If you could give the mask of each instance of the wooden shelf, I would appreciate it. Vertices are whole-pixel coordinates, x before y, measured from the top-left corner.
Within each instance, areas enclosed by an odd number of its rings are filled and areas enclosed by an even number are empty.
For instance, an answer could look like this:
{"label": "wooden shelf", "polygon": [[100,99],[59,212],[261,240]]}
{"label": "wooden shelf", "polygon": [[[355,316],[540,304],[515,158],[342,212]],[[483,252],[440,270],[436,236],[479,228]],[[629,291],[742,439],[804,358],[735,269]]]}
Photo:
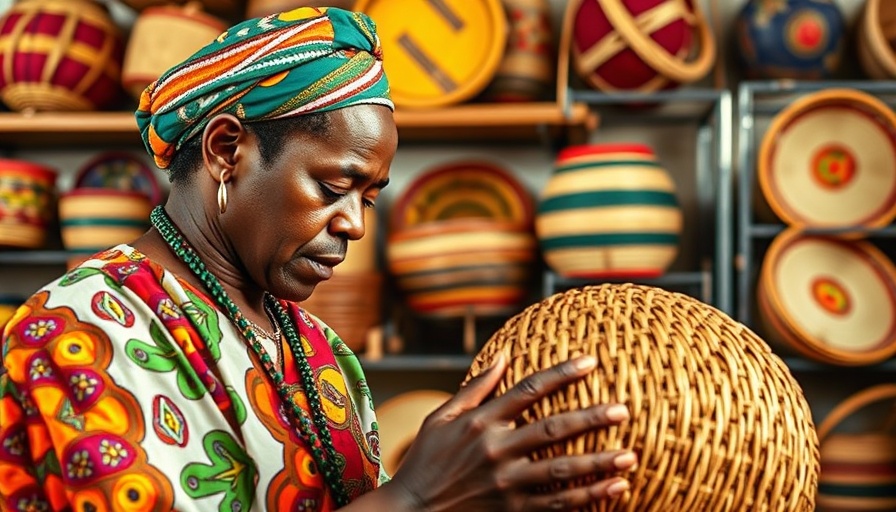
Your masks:
{"label": "wooden shelf", "polygon": [[[588,133],[597,127],[597,116],[585,104],[571,104],[567,110],[552,102],[518,104],[465,104],[449,108],[426,110],[397,110],[394,116],[403,140],[529,140],[541,138],[568,138],[575,141],[584,141]],[[56,147],[90,145],[141,145],[133,112],[106,112],[0,113],[0,145],[7,147]]]}

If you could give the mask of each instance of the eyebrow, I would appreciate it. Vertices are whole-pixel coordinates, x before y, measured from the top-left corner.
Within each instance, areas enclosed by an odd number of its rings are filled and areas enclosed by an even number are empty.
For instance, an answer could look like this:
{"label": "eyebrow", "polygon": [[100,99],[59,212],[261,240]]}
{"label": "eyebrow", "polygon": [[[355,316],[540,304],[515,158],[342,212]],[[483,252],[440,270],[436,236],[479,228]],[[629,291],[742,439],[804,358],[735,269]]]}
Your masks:
{"label": "eyebrow", "polygon": [[[354,167],[346,167],[342,169],[342,174],[347,178],[354,180],[365,180],[369,178],[369,176],[361,171]],[[380,189],[385,188],[389,184],[390,180],[388,177],[373,184],[374,187]]]}

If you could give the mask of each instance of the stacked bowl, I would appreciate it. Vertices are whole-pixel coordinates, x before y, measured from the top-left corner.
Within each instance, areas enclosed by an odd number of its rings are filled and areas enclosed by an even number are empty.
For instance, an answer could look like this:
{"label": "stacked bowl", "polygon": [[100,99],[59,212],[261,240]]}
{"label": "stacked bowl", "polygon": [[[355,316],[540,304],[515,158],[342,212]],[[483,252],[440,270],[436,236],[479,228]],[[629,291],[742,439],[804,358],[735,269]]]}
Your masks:
{"label": "stacked bowl", "polygon": [[470,314],[477,316],[498,316],[514,310],[526,296],[537,251],[532,225],[533,207],[531,196],[510,172],[495,164],[482,161],[450,163],[427,170],[415,179],[399,198],[393,209],[386,251],[389,270],[411,309],[424,316],[455,317]]}

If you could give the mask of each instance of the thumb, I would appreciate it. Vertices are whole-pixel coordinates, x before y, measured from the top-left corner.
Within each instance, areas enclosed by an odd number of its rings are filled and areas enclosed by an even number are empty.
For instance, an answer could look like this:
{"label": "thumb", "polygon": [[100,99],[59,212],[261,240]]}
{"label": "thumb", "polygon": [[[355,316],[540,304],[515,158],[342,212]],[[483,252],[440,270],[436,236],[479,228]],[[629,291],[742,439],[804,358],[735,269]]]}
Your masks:
{"label": "thumb", "polygon": [[462,384],[460,389],[452,400],[448,404],[451,411],[458,414],[478,406],[484,401],[490,397],[504,374],[507,366],[506,358],[503,352],[498,354],[495,360],[487,370],[466,382]]}

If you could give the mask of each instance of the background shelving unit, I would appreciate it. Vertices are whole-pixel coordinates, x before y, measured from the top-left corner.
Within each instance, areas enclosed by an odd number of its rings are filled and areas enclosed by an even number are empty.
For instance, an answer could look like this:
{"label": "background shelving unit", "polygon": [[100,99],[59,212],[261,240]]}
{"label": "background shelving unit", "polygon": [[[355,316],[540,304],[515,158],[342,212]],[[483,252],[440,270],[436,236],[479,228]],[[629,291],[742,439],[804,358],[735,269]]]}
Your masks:
{"label": "background shelving unit", "polygon": [[[891,107],[896,107],[896,82],[884,81],[830,81],[810,82],[788,81],[747,81],[740,84],[737,91],[736,117],[737,121],[735,154],[737,175],[736,235],[736,252],[734,273],[735,287],[734,318],[763,335],[755,316],[755,287],[765,250],[772,239],[785,229],[785,225],[757,218],[755,208],[760,191],[757,180],[757,152],[763,136],[775,115],[800,96],[825,89],[845,87],[867,92],[879,98]],[[783,360],[800,383],[812,409],[813,417],[819,422],[840,401],[852,393],[883,381],[891,381],[896,373],[896,358],[875,365],[857,366],[842,366],[820,363],[802,356],[782,353]],[[896,226],[863,230],[869,239],[877,245],[896,243]],[[807,232],[822,234],[838,234],[837,230],[808,228]],[[891,257],[895,256],[893,250],[884,250]]]}
{"label": "background shelving unit", "polygon": [[[617,128],[664,125],[676,128],[681,126],[695,128],[694,136],[682,135],[674,143],[694,145],[692,176],[695,210],[689,211],[685,208],[685,231],[681,243],[695,247],[695,254],[681,259],[694,259],[693,264],[679,265],[658,278],[599,280],[603,282],[630,281],[682,292],[711,304],[728,313],[732,313],[733,237],[729,224],[733,210],[731,184],[732,109],[733,104],[730,92],[724,89],[686,87],[681,89],[648,93],[626,92],[609,93],[570,88],[565,92],[570,101],[589,105],[601,117],[601,134]],[[592,283],[596,280],[564,278],[547,268],[543,277],[543,295],[547,296],[560,290]],[[669,169],[674,178],[687,174],[678,169]],[[659,161],[664,162],[662,153],[658,152]],[[678,196],[684,192],[679,183]]]}

